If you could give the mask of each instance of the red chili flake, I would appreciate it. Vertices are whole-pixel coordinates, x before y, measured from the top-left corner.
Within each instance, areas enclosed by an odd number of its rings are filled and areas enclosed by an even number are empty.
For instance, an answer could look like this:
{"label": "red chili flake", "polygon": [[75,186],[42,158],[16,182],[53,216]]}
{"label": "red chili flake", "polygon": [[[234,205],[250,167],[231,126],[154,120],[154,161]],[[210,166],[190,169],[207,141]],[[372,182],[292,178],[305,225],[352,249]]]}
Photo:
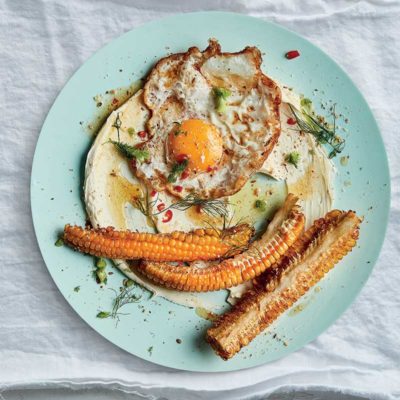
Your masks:
{"label": "red chili flake", "polygon": [[213,170],[214,169],[210,166],[207,167],[207,172],[212,172]]}
{"label": "red chili flake", "polygon": [[187,160],[188,158],[189,157],[185,154],[180,154],[176,156],[176,161],[179,163],[181,163]]}
{"label": "red chili flake", "polygon": [[182,192],[183,188],[182,186],[178,185],[176,186],[174,186],[173,189],[178,192]]}
{"label": "red chili flake", "polygon": [[173,216],[173,214],[171,210],[167,210],[164,215],[164,218],[162,220],[163,223],[167,223],[167,222],[171,221],[171,220]]}
{"label": "red chili flake", "polygon": [[185,171],[182,172],[181,177],[182,180],[187,178],[189,176],[189,172],[185,170]]}
{"label": "red chili flake", "polygon": [[117,98],[113,98],[112,103],[112,105],[114,105],[118,104],[119,100]]}
{"label": "red chili flake", "polygon": [[153,197],[156,196],[157,192],[156,190],[152,190],[150,194],[152,198]]}
{"label": "red chili flake", "polygon": [[164,210],[165,209],[165,205],[164,203],[160,203],[157,207],[158,211],[160,211],[160,212]]}
{"label": "red chili flake", "polygon": [[287,120],[287,124],[290,125],[294,125],[296,124],[296,120],[293,118],[288,118]]}
{"label": "red chili flake", "polygon": [[142,138],[146,138],[147,134],[147,132],[145,131],[139,131],[138,134],[139,137]]}
{"label": "red chili flake", "polygon": [[290,60],[296,58],[300,56],[300,54],[298,50],[290,50],[292,51],[288,51],[285,55],[286,58]]}
{"label": "red chili flake", "polygon": [[130,167],[134,170],[136,170],[136,159],[132,159],[128,162],[130,163]]}

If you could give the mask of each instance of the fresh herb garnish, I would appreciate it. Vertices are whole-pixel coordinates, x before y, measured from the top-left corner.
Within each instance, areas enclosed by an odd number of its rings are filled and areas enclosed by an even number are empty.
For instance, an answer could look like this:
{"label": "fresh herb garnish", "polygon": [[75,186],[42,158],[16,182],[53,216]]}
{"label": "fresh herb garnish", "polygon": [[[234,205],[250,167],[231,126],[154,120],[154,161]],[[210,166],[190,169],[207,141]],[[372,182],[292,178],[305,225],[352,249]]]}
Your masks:
{"label": "fresh herb garnish", "polygon": [[110,318],[114,319],[121,315],[120,309],[127,304],[133,303],[137,303],[143,296],[132,293],[133,287],[129,288],[122,288],[119,294],[113,289],[112,290],[117,294],[113,302],[113,306],[111,312],[107,311],[102,311],[97,314],[97,318]]}
{"label": "fresh herb garnish", "polygon": [[106,262],[103,258],[99,258],[97,259],[95,264],[98,269],[102,269],[106,267],[107,263]]}
{"label": "fresh herb garnish", "polygon": [[140,162],[143,162],[148,160],[150,156],[148,150],[144,149],[140,149],[122,142],[110,140],[110,143],[114,144],[115,147],[119,150],[122,155],[129,159],[135,159]]}
{"label": "fresh herb garnish", "polygon": [[168,182],[173,183],[175,183],[180,175],[184,172],[188,165],[188,160],[186,159],[179,163],[175,163],[172,167],[171,172],[168,176]]}
{"label": "fresh herb garnish", "polygon": [[336,123],[335,108],[334,106],[331,114],[333,117],[333,124],[330,125],[322,123],[303,107],[302,111],[296,111],[289,103],[289,105],[301,132],[312,134],[315,138],[318,144],[326,144],[330,146],[331,150],[329,153],[329,158],[332,158],[341,153],[345,146],[345,140],[336,134]]}
{"label": "fresh herb garnish", "polygon": [[308,98],[303,98],[300,100],[300,104],[303,110],[310,113],[312,112],[312,100]]}
{"label": "fresh herb garnish", "polygon": [[120,309],[127,304],[134,303],[136,303],[141,300],[142,296],[134,293],[132,293],[134,287],[130,287],[132,288],[123,288],[119,294],[118,294],[114,300],[113,306],[112,310],[110,314],[111,318],[116,318],[120,313]]}
{"label": "fresh herb garnish", "polygon": [[97,258],[94,263],[95,265],[95,270],[93,270],[93,275],[95,279],[98,284],[107,284],[107,274],[105,269],[107,264],[105,260],[102,258]]}
{"label": "fresh herb garnish", "polygon": [[147,350],[150,356],[152,355],[153,350],[153,346],[150,346]]}
{"label": "fresh herb garnish", "polygon": [[122,125],[122,122],[119,116],[119,113],[117,113],[117,116],[115,121],[113,125],[111,125],[117,129],[118,143],[120,140],[120,129]]}
{"label": "fresh herb garnish", "polygon": [[97,280],[99,284],[107,284],[107,274],[104,268],[100,268],[102,269],[98,269],[95,271]]}
{"label": "fresh herb garnish", "polygon": [[128,278],[125,278],[123,281],[123,285],[124,287],[128,287],[128,288],[134,285],[135,283],[134,281]]}
{"label": "fresh herb garnish", "polygon": [[[203,211],[210,216],[215,217],[227,217],[228,215],[227,203],[225,201],[218,199],[202,199],[198,197],[194,194],[188,194],[185,198],[181,199],[162,210],[164,213],[166,210],[173,209],[181,211],[185,211],[190,208],[194,206],[199,207]],[[160,212],[153,214],[154,215],[160,214]]]}
{"label": "fresh herb garnish", "polygon": [[254,204],[255,208],[256,208],[261,211],[265,211],[266,210],[266,206],[267,206],[265,201],[263,200],[256,200]]}
{"label": "fresh herb garnish", "polygon": [[[113,144],[123,156],[129,159],[135,159],[139,162],[143,162],[149,159],[150,156],[148,150],[134,147],[126,143],[120,141],[120,131],[122,123],[118,113],[115,121],[113,125],[111,125],[117,129],[118,142],[110,139],[108,142]],[[128,131],[129,134],[136,132],[133,128],[129,128]]]}
{"label": "fresh herb garnish", "polygon": [[214,89],[213,87],[213,94],[214,96],[216,109],[218,113],[221,113],[225,112],[226,108],[226,102],[227,98],[231,95],[231,93],[228,89],[215,87]]}
{"label": "fresh herb garnish", "polygon": [[223,229],[225,229],[226,218],[228,217],[229,213],[227,206],[230,204],[220,199],[202,199],[193,194],[190,194],[165,208],[162,209],[154,213],[150,212],[158,201],[158,196],[154,201],[149,201],[149,197],[146,193],[146,196],[135,199],[133,205],[144,215],[149,218],[156,232],[159,233],[154,217],[167,211],[173,209],[181,211],[185,211],[192,207],[199,207],[206,214],[212,217],[223,217],[224,221],[224,225]]}
{"label": "fresh herb garnish", "polygon": [[128,130],[127,129],[129,135],[132,136],[136,133],[136,131],[133,127],[129,127]]}
{"label": "fresh herb garnish", "polygon": [[142,197],[137,197],[133,199],[133,206],[139,210],[143,215],[147,217],[149,221],[152,225],[156,233],[160,233],[157,227],[157,225],[153,217],[153,215],[151,211],[154,206],[158,200],[158,194],[157,196],[154,200],[150,201],[150,200],[147,189],[146,190],[146,194]]}
{"label": "fresh herb garnish", "polygon": [[300,160],[300,153],[296,151],[290,152],[292,153],[287,154],[285,160],[289,163],[295,166],[296,169],[298,167],[298,163]]}
{"label": "fresh herb garnish", "polygon": [[76,286],[74,289],[74,292],[79,292],[80,290],[80,286]]}
{"label": "fresh herb garnish", "polygon": [[60,247],[64,245],[64,242],[62,238],[59,238],[55,243],[54,245],[57,247]]}
{"label": "fresh herb garnish", "polygon": [[174,135],[176,136],[183,135],[181,134],[187,135],[187,131],[183,130],[181,126],[181,123],[177,122],[174,122],[174,123],[176,126],[174,131]]}
{"label": "fresh herb garnish", "polygon": [[105,311],[101,311],[95,316],[98,318],[103,319],[107,318],[112,314],[109,312]]}

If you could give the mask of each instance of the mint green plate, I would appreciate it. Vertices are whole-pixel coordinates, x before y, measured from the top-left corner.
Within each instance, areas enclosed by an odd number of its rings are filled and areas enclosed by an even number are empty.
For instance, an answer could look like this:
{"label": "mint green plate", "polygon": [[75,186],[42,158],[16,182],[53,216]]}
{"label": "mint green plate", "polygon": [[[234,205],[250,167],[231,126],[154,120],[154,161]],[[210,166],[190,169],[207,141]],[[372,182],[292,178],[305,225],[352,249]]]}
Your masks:
{"label": "mint green plate", "polygon": [[[205,12],[180,15],[147,24],[125,34],[100,50],[77,71],[65,86],[52,107],[42,129],[34,157],[31,185],[32,212],[37,237],[43,257],[50,273],[63,295],[80,316],[95,330],[116,345],[137,356],[155,363],[175,368],[196,371],[230,371],[256,366],[282,357],[300,348],[323,332],[346,310],[364,285],[377,259],[384,237],[388,216],[390,197],[390,182],[386,155],[378,127],[365,100],[349,78],[338,65],[319,49],[301,37],[277,25],[261,20],[237,14],[216,12]],[[194,310],[173,304],[160,298],[149,299],[149,295],[144,292],[141,302],[125,305],[119,320],[95,318],[99,310],[110,310],[114,293],[110,288],[118,290],[124,275],[109,265],[107,271],[112,271],[106,287],[102,288],[92,279],[93,260],[64,247],[55,247],[54,243],[65,223],[83,224],[85,220],[84,206],[81,200],[83,167],[92,139],[80,125],[81,121],[92,121],[96,112],[93,96],[112,88],[127,86],[143,76],[155,61],[167,53],[185,51],[190,45],[205,48],[209,37],[218,38],[225,51],[237,51],[248,45],[256,45],[265,53],[263,70],[268,74],[318,102],[329,101],[337,103],[337,111],[343,113],[349,120],[346,126],[347,143],[343,155],[351,155],[347,165],[343,166],[336,157],[335,161],[338,172],[335,184],[336,194],[335,207],[355,210],[365,217],[358,246],[313,290],[298,302],[297,306],[288,312],[232,360],[225,362],[218,358],[203,341],[204,331],[210,323],[197,315]],[[301,57],[288,61],[283,55],[291,49],[299,49]],[[223,292],[206,295],[223,300]]]}

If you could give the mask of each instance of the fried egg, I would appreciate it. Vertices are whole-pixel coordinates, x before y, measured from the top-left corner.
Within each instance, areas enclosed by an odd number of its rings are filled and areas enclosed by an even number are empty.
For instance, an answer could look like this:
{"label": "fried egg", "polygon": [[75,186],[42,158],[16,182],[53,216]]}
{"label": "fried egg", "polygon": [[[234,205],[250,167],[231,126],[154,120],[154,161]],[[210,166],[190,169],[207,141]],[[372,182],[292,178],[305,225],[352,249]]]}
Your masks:
{"label": "fried egg", "polygon": [[149,138],[146,147],[150,155],[150,162],[137,164],[137,175],[158,192],[167,191],[177,197],[183,198],[190,193],[202,198],[218,198],[236,193],[247,181],[252,174],[260,169],[277,141],[280,133],[279,109],[280,91],[277,85],[261,71],[261,53],[256,47],[248,47],[238,53],[222,53],[218,42],[211,40],[209,46],[203,53],[196,47],[191,48],[185,53],[177,54],[161,59],[152,70],[144,87],[144,101],[151,113],[147,126]]}

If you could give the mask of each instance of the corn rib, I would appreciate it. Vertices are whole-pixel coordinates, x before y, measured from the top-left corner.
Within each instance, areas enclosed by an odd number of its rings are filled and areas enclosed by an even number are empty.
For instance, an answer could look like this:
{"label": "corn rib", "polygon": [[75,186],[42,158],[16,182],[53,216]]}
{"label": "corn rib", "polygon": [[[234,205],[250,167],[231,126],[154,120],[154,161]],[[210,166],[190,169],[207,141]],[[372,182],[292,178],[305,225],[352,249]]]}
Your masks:
{"label": "corn rib", "polygon": [[237,245],[246,246],[255,231],[248,224],[242,224],[233,228],[222,231],[211,229],[199,229],[188,233],[180,232],[175,232],[168,234],[161,234],[141,233],[129,231],[117,231],[110,227],[97,229],[87,229],[77,226],[66,225],[64,229],[64,240],[66,244],[79,251],[95,256],[116,259],[145,259],[159,261],[179,261],[188,262],[198,260],[208,260],[217,259],[234,250]]}
{"label": "corn rib", "polygon": [[304,230],[304,216],[300,211],[296,197],[289,194],[282,208],[276,213],[267,230],[261,239],[252,243],[248,249],[232,258],[226,259],[221,262],[211,262],[202,268],[197,267],[195,263],[189,266],[178,266],[166,263],[143,261],[137,269],[148,278],[161,285],[181,291],[201,292],[219,290],[238,285],[254,278],[270,267],[283,255]]}
{"label": "corn rib", "polygon": [[276,266],[269,269],[257,279],[254,287],[227,313],[221,316],[207,332],[206,339],[220,357],[226,360],[234,356],[242,347],[247,345],[262,331],[290,307],[314,285],[322,279],[324,275],[354,247],[358,238],[360,220],[354,212],[350,211],[346,212],[335,210],[329,213],[323,218],[318,220],[296,242]]}

